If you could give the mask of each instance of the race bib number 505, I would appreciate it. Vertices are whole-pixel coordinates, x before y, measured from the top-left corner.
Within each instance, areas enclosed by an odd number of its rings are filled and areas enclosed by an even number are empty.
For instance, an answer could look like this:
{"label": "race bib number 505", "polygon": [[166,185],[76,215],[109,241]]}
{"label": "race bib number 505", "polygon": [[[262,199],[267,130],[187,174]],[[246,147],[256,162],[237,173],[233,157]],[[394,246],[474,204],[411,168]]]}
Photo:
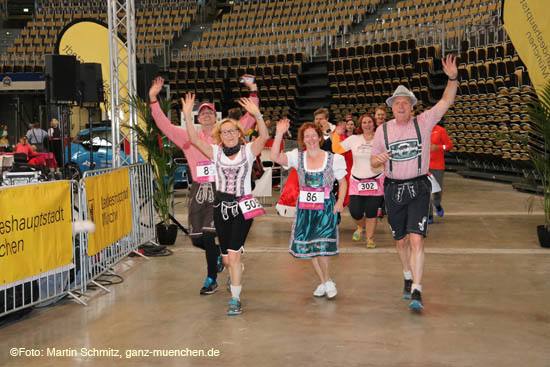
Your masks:
{"label": "race bib number 505", "polygon": [[261,205],[258,200],[251,195],[247,195],[239,198],[239,206],[243,214],[245,220],[251,219],[260,215],[265,214],[265,211]]}

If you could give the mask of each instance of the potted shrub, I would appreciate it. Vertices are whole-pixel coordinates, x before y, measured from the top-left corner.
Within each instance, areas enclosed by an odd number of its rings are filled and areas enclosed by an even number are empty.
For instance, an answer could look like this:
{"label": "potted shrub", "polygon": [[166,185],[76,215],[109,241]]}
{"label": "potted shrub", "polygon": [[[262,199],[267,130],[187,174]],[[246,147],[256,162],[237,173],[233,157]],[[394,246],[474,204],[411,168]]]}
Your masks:
{"label": "potted shrub", "polygon": [[[148,102],[137,96],[130,97],[130,103],[137,111],[139,117],[143,122],[133,127],[139,145],[143,147],[148,153],[148,162],[152,165],[154,182],[154,206],[160,221],[156,226],[157,238],[160,245],[174,245],[177,235],[177,226],[171,222],[170,215],[171,201],[173,192],[174,174],[177,167],[173,162],[173,150],[162,145],[162,133],[158,128],[152,116]],[[160,107],[166,115],[171,107],[171,101],[167,100],[159,99]]]}
{"label": "potted shrub", "polygon": [[537,176],[537,180],[542,187],[544,214],[544,224],[537,227],[537,231],[541,247],[550,247],[550,83],[549,81],[538,95],[538,101],[532,103],[528,110],[532,123],[532,127],[535,137],[539,144],[529,144],[529,155]]}

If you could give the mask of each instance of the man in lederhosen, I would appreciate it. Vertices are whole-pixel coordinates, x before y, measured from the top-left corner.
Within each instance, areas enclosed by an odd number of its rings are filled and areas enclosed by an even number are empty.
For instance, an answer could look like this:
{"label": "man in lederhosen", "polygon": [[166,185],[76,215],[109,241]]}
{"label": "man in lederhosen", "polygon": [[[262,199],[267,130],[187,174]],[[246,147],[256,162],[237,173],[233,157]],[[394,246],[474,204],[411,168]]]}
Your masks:
{"label": "man in lederhosen", "polygon": [[427,234],[428,219],[430,207],[431,184],[427,176],[429,169],[431,141],[430,136],[433,128],[454,102],[458,86],[457,77],[458,73],[455,56],[449,54],[442,60],[443,70],[448,77],[448,82],[441,99],[436,105],[417,116],[414,116],[413,109],[418,99],[405,87],[400,84],[386,103],[391,107],[395,118],[385,123],[375,133],[370,164],[375,168],[384,165],[386,178],[384,185],[384,194],[388,219],[401,261],[405,278],[403,294],[403,299],[412,299],[409,306],[413,309],[423,309],[421,283],[424,261],[424,238]]}

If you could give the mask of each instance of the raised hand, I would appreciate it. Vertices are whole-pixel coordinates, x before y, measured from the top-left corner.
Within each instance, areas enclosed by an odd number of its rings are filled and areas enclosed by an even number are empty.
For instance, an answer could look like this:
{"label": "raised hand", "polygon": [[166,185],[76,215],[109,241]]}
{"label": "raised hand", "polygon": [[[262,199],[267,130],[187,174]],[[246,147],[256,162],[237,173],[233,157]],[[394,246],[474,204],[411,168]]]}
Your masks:
{"label": "raised hand", "polygon": [[339,134],[337,135],[341,135],[345,132],[345,128],[344,126],[338,125],[335,129],[334,133]]}
{"label": "raised hand", "polygon": [[238,102],[241,107],[242,107],[249,113],[257,119],[261,116],[260,110],[256,104],[252,102],[252,100],[248,98],[241,98]]}
{"label": "raised hand", "polygon": [[182,108],[183,114],[184,112],[184,117],[186,117],[190,115],[192,115],[193,108],[195,100],[195,94],[193,93],[188,93],[185,95],[185,99],[181,97]]}
{"label": "raised hand", "polygon": [[284,118],[277,122],[276,129],[276,134],[278,135],[282,135],[286,132],[287,132],[290,126],[290,120],[286,118]]}
{"label": "raised hand", "polygon": [[449,79],[456,79],[458,75],[458,71],[456,63],[456,57],[452,54],[447,54],[447,56],[441,60],[442,62],[443,69],[444,73],[448,76]]}
{"label": "raised hand", "polygon": [[149,91],[149,97],[151,102],[153,102],[157,100],[158,95],[162,89],[164,83],[164,79],[161,77],[156,77],[152,82],[152,84]]}
{"label": "raised hand", "polygon": [[249,79],[250,78],[254,78],[254,76],[252,75],[246,74],[242,76],[243,82],[244,85],[251,91],[257,91],[257,86],[254,81],[250,82]]}

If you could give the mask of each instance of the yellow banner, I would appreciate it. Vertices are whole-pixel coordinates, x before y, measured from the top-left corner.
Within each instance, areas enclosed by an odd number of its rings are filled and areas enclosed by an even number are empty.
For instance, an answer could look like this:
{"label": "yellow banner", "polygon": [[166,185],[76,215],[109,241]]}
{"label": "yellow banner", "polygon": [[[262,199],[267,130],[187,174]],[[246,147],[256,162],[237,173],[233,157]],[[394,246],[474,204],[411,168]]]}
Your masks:
{"label": "yellow banner", "polygon": [[131,196],[129,184],[129,168],[124,168],[119,170],[96,176],[88,177],[84,179],[88,209],[88,219],[95,223],[95,232],[88,235],[88,255],[92,256],[128,234],[132,231],[132,215]]}
{"label": "yellow banner", "polygon": [[548,0],[505,0],[504,5],[504,26],[514,46],[522,60],[526,65],[532,84],[539,93],[550,78],[550,24],[548,14]]}
{"label": "yellow banner", "polygon": [[11,187],[0,189],[0,286],[67,265],[73,263],[72,228],[71,189],[69,180],[36,185],[17,187]]}

